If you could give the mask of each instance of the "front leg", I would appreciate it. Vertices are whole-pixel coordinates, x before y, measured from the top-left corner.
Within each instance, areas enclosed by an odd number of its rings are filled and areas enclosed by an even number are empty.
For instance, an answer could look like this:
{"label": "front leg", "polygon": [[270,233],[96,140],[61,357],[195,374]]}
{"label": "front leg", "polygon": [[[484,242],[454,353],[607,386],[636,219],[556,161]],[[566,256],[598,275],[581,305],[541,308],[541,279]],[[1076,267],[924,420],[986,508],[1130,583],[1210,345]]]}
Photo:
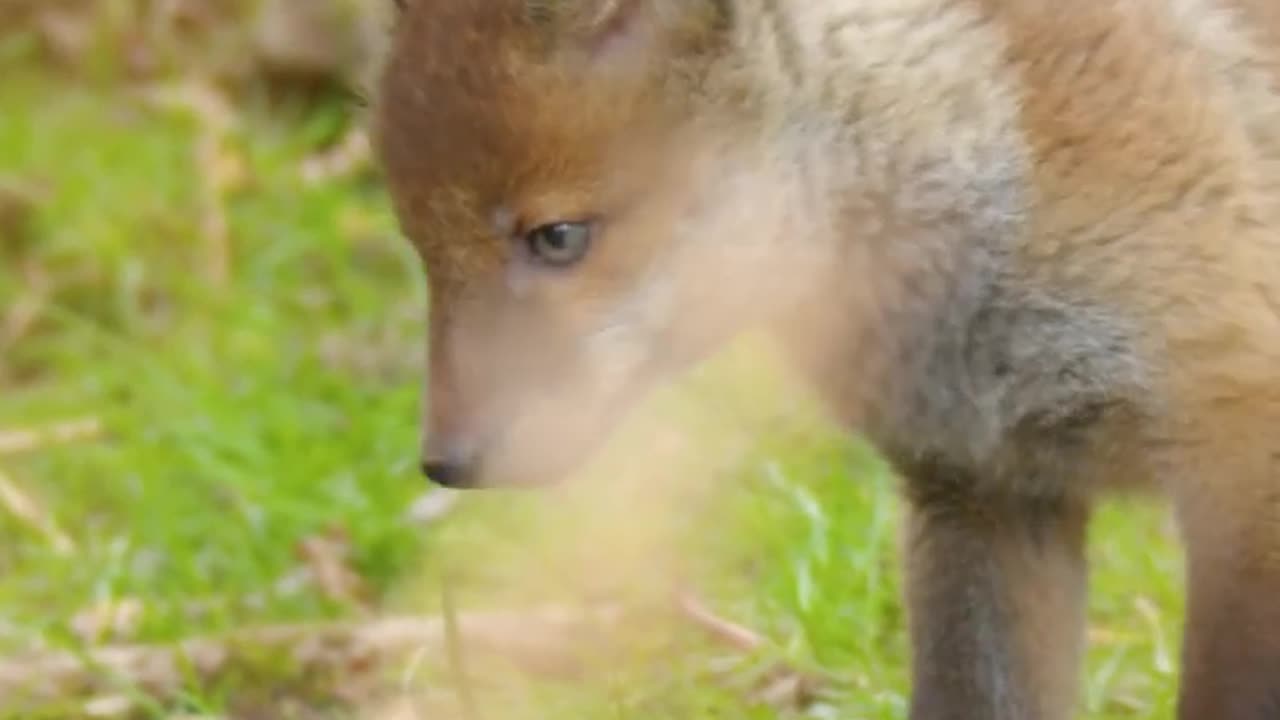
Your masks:
{"label": "front leg", "polygon": [[1178,717],[1182,720],[1280,720],[1280,453],[1265,450],[1276,441],[1259,435],[1274,433],[1277,426],[1273,421],[1240,428],[1230,442],[1223,442],[1178,489],[1178,508],[1187,547],[1188,601]]}
{"label": "front leg", "polygon": [[1065,502],[1040,502],[1001,497],[976,497],[955,477],[916,478],[909,497],[906,527],[907,599],[913,652],[910,720],[1067,720],[1074,711],[1083,638],[1086,577],[1084,543],[1088,509]]}

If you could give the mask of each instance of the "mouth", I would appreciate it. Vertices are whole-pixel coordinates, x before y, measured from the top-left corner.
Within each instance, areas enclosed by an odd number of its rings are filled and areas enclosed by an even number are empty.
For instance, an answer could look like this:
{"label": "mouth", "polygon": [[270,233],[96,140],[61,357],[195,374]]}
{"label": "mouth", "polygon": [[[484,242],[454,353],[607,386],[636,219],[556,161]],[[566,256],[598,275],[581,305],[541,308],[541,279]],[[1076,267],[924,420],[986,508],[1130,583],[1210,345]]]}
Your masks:
{"label": "mouth", "polygon": [[490,445],[488,451],[460,461],[428,459],[421,462],[420,469],[427,482],[443,488],[462,491],[507,490],[535,490],[559,486],[575,473],[599,443],[593,442],[568,452],[563,448],[558,452],[549,451],[545,446],[505,447],[503,443]]}
{"label": "mouth", "polygon": [[486,442],[478,443],[466,457],[427,458],[421,464],[421,471],[430,483],[453,490],[538,490],[558,487],[568,482],[605,450],[626,418],[671,373],[655,368],[642,379],[624,383],[581,403],[551,402],[514,418],[499,431],[487,433]]}
{"label": "mouth", "polygon": [[[558,487],[568,482],[578,473],[607,445],[625,412],[620,403],[608,403],[595,412],[574,419],[558,413],[548,418],[526,418],[496,436],[473,456],[460,461],[427,459],[421,463],[421,471],[430,483],[453,490],[540,490]],[[548,436],[549,427],[556,431]],[[566,430],[574,425],[575,431]]]}

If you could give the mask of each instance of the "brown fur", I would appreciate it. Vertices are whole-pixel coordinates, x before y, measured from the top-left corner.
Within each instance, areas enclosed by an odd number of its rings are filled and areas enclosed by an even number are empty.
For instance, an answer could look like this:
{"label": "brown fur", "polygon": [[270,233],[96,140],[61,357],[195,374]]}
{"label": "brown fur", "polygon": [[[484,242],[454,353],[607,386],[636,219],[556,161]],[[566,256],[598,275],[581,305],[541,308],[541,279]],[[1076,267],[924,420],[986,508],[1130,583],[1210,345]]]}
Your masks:
{"label": "brown fur", "polygon": [[[399,216],[426,261],[433,292],[427,452],[470,466],[481,484],[552,481],[575,468],[635,396],[752,325],[772,331],[850,429],[873,440],[906,479],[908,588],[914,655],[913,718],[1068,718],[1073,706],[1083,623],[1087,510],[1107,491],[1136,487],[1163,489],[1174,500],[1188,543],[1189,609],[1180,712],[1182,720],[1280,718],[1280,246],[1280,15],[1270,0],[591,0],[410,0],[388,65],[380,114],[380,148]],[[596,239],[580,265],[550,270],[521,255],[520,234],[546,222],[599,219]]]}

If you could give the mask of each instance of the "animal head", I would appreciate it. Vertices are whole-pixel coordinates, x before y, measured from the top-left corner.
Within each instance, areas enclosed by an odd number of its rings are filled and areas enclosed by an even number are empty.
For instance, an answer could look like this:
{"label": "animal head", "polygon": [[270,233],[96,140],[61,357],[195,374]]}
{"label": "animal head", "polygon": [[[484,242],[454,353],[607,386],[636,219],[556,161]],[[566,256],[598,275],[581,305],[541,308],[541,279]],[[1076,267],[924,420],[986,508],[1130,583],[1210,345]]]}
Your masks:
{"label": "animal head", "polygon": [[796,168],[757,112],[731,37],[731,6],[719,0],[409,0],[402,14],[380,92],[378,147],[397,214],[424,262],[430,290],[428,381],[425,385],[424,469],[434,481],[453,486],[538,485],[570,474],[608,434],[625,410],[661,379],[707,355],[740,331],[777,322],[796,307],[821,259],[810,244],[796,242],[813,218],[785,176]]}
{"label": "animal head", "polygon": [[[963,92],[938,81],[937,62],[905,73],[894,83],[868,75],[861,90],[844,82],[802,90],[783,41],[763,35],[769,25],[741,15],[778,11],[769,3],[724,0],[408,0],[403,9],[379,94],[378,149],[403,231],[419,250],[430,286],[429,381],[425,383],[424,464],[431,478],[456,487],[550,483],[573,472],[635,402],[657,383],[752,328],[780,334],[788,352],[833,345],[837,307],[864,306],[865,324],[885,324],[876,307],[921,287],[896,269],[940,266],[926,252],[949,252],[957,217],[940,188],[982,180],[1002,164],[980,161],[990,142],[983,132],[957,133],[967,144],[938,131],[941,122],[982,123],[948,108],[987,108],[989,82],[968,72]],[[872,42],[845,37],[851,51],[912,59],[921,50],[897,35]],[[850,109],[878,143],[847,152]],[[846,242],[846,228],[855,228],[861,240],[896,237],[896,242]],[[915,173],[921,180],[914,195],[896,190]],[[854,320],[841,315],[839,333],[856,334]],[[934,245],[902,239],[936,232]],[[941,108],[916,119],[906,108]],[[927,32],[915,45],[938,45]],[[872,57],[864,67],[885,67]]]}

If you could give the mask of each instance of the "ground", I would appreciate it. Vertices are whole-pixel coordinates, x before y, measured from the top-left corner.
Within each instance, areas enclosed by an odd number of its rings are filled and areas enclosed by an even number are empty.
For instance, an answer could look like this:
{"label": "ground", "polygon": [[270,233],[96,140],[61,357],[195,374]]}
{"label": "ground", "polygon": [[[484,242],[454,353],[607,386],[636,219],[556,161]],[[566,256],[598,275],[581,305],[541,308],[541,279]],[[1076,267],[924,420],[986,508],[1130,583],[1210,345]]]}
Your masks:
{"label": "ground", "polygon": [[[417,259],[397,233],[375,173],[362,170],[308,178],[307,161],[338,143],[359,115],[342,95],[294,99],[242,93],[227,116],[180,99],[201,97],[188,79],[166,97],[109,71],[69,73],[36,61],[22,37],[0,46],[0,239],[0,509],[0,657],[121,642],[166,643],[248,627],[368,617],[369,607],[396,613],[438,613],[444,581],[456,592],[460,612],[479,606],[518,607],[560,597],[586,575],[600,595],[661,585],[657,566],[623,562],[627,542],[575,524],[551,553],[528,539],[540,527],[557,524],[558,495],[470,495],[436,519],[413,518],[410,508],[429,490],[415,469],[425,283]],[[572,681],[531,679],[517,686],[471,688],[486,716],[638,718],[787,717],[904,718],[905,637],[899,604],[894,483],[873,454],[853,440],[818,431],[772,437],[716,468],[715,502],[689,503],[678,521],[679,569],[715,613],[750,628],[768,643],[758,656],[726,666],[736,651],[677,618],[644,649]],[[1172,707],[1181,609],[1181,562],[1159,506],[1120,503],[1106,509],[1093,529],[1090,650],[1082,689],[1087,718],[1168,717]],[[230,673],[215,683],[191,677],[175,700],[135,703],[145,717],[171,717],[180,711],[247,718],[251,707],[320,707],[283,664],[271,673]],[[818,680],[816,701],[764,700],[744,686],[769,661]],[[3,450],[6,434],[87,419],[100,430],[88,437]],[[340,552],[349,583],[319,581],[316,565]],[[115,630],[101,628],[109,607],[130,608]],[[769,386],[750,382],[752,402],[770,403]],[[32,717],[0,700],[0,715]],[[48,717],[80,716],[81,710],[44,710]],[[335,549],[306,554],[329,536]]]}

